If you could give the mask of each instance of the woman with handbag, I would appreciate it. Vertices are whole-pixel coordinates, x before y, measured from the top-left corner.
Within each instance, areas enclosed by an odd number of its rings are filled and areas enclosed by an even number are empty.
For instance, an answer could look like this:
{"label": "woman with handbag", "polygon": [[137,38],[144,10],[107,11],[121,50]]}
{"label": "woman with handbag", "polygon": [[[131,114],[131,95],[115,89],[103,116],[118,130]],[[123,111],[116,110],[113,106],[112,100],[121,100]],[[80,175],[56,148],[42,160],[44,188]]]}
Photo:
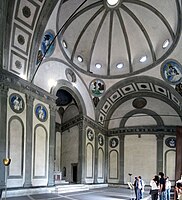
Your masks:
{"label": "woman with handbag", "polygon": [[156,174],[154,177],[150,182],[151,190],[150,189],[151,199],[153,200],[157,200],[158,199],[159,189],[160,189],[159,178]]}

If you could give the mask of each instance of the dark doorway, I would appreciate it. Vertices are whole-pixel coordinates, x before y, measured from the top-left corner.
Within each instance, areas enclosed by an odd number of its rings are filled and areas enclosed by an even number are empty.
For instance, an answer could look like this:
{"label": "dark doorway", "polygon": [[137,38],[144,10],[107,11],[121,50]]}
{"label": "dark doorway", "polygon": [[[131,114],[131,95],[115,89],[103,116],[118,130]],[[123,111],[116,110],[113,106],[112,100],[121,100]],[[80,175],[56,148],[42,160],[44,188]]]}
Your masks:
{"label": "dark doorway", "polygon": [[73,183],[77,183],[77,163],[73,164],[72,165],[72,177]]}

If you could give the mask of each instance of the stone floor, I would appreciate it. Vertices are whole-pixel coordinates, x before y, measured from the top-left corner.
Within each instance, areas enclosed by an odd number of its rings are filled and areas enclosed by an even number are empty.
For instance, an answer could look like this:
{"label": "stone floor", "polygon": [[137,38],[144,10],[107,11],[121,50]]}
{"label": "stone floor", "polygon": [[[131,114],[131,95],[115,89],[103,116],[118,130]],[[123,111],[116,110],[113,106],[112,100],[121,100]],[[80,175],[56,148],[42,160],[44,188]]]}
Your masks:
{"label": "stone floor", "polygon": [[[85,191],[62,193],[56,192],[40,194],[24,195],[25,196],[8,197],[6,199],[9,200],[130,200],[135,198],[134,193],[134,191],[127,188],[117,187],[109,187],[105,188],[92,189]],[[149,192],[148,190],[144,192],[144,199],[147,200],[149,197]],[[4,197],[3,200],[5,200],[5,199]]]}

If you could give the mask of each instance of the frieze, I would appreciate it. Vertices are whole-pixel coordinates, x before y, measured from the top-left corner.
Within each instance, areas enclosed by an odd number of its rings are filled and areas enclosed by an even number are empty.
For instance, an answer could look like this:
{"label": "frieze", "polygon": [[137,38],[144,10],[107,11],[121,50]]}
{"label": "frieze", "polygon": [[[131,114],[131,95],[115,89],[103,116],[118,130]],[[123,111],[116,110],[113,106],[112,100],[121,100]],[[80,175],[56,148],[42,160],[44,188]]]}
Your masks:
{"label": "frieze", "polygon": [[4,85],[3,87],[11,88],[20,92],[27,94],[29,94],[35,98],[36,98],[46,103],[53,104],[55,103],[56,97],[50,94],[42,89],[37,87],[38,86],[33,85],[27,81],[22,79],[19,77],[13,74],[8,72],[8,71],[1,69],[0,70],[0,82]]}

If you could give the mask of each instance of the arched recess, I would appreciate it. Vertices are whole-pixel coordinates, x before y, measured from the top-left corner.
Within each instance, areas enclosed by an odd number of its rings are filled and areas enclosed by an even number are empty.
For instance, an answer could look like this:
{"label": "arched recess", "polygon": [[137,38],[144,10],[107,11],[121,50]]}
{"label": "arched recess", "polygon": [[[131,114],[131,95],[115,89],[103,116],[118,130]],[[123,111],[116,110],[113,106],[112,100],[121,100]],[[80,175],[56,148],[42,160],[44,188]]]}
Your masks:
{"label": "arched recess", "polygon": [[99,148],[98,151],[98,178],[104,178],[104,152],[102,148]]}
{"label": "arched recess", "polygon": [[110,88],[109,89],[102,98],[100,102],[98,104],[96,110],[96,119],[97,123],[106,128],[108,128],[109,122],[110,119],[115,110],[122,104],[127,101],[134,98],[141,97],[150,97],[154,99],[160,100],[160,101],[165,103],[174,110],[177,114],[180,121],[182,121],[182,113],[181,104],[182,98],[175,90],[175,89],[168,84],[156,78],[147,76],[139,76],[137,77],[131,77],[127,79],[121,81],[117,83]]}
{"label": "arched recess", "polygon": [[24,161],[23,157],[24,151],[24,126],[23,122],[19,117],[15,116],[14,116],[10,118],[8,125],[8,157],[11,158],[12,162],[12,163],[9,168],[8,176],[12,178],[22,178],[23,176],[23,165]]}
{"label": "arched recess", "polygon": [[51,92],[55,97],[56,95],[56,94],[59,89],[63,89],[67,91],[72,95],[75,100],[78,107],[79,113],[80,114],[84,115],[88,114],[86,112],[86,107],[82,97],[77,89],[69,82],[65,80],[59,80],[58,82],[57,80],[57,84],[54,88],[53,87]]}
{"label": "arched recess", "polygon": [[155,120],[157,125],[160,126],[164,125],[163,120],[161,118],[156,112],[146,109],[138,110],[139,109],[131,111],[124,116],[123,115],[123,119],[121,119],[120,126],[121,127],[125,127],[125,125],[128,119],[134,115],[135,114],[145,114],[151,116]]}
{"label": "arched recess", "polygon": [[168,176],[170,180],[174,181],[175,179],[175,163],[176,151],[171,149],[169,151],[168,149],[165,153],[165,170],[164,168],[166,176]]}
{"label": "arched recess", "polygon": [[48,154],[48,133],[46,129],[43,125],[39,124],[37,124],[34,129],[34,148],[33,146],[34,151],[33,168],[33,178],[36,179],[37,177],[40,178],[47,178],[47,173],[48,165],[47,161],[48,157],[47,152]]}
{"label": "arched recess", "polygon": [[119,158],[118,151],[114,150],[112,150],[111,152],[110,150],[109,157],[109,179],[117,179],[119,178],[118,174],[119,176],[119,170],[118,166],[119,162]]}
{"label": "arched recess", "polygon": [[94,157],[93,154],[94,156],[93,150],[94,152],[93,147],[93,145],[89,143],[88,142],[86,149],[86,170],[87,168],[86,173],[86,177],[89,178],[93,178],[94,168],[93,169],[94,160],[93,162]]}

